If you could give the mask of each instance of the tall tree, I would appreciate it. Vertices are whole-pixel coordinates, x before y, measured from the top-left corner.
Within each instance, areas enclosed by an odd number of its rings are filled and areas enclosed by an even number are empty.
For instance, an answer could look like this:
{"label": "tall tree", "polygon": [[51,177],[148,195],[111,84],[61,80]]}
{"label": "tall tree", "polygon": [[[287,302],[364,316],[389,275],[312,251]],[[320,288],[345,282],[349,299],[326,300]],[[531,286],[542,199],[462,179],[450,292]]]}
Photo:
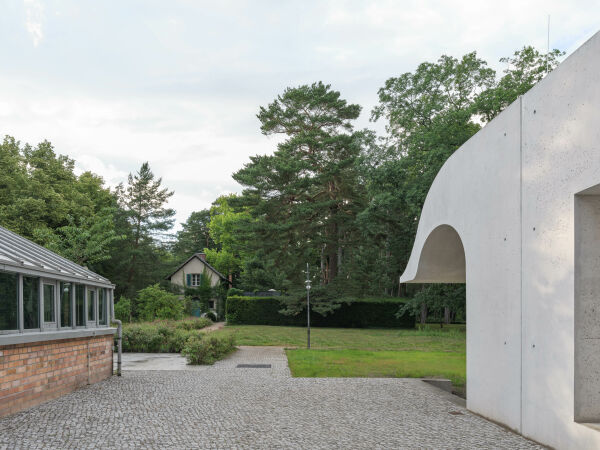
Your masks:
{"label": "tall tree", "polygon": [[173,246],[173,252],[179,260],[187,257],[194,253],[203,251],[203,249],[214,249],[216,245],[210,235],[209,225],[211,218],[209,209],[203,209],[203,210],[192,212],[185,223],[181,223],[182,229],[176,234],[176,240]]}
{"label": "tall tree", "polygon": [[302,268],[305,261],[320,261],[321,282],[325,284],[332,282],[338,274],[345,246],[356,214],[361,204],[361,186],[357,176],[356,166],[364,138],[364,132],[354,132],[352,123],[360,114],[360,105],[350,104],[328,85],[320,82],[295,88],[288,88],[266,107],[261,107],[257,116],[261,123],[261,132],[266,135],[282,134],[286,139],[278,145],[275,154],[251,157],[251,162],[232,176],[245,187],[241,203],[250,207],[256,220],[254,224],[255,242],[260,244],[267,256],[276,261],[276,266],[288,268],[288,275],[299,282],[302,277]]}
{"label": "tall tree", "polygon": [[[155,179],[148,162],[144,162],[137,173],[128,175],[128,183],[126,187],[121,184],[117,187],[116,192],[119,204],[123,211],[130,228],[128,236],[129,240],[128,245],[131,254],[128,265],[126,282],[130,291],[134,285],[132,282],[135,276],[142,273],[138,257],[145,252],[141,250],[149,250],[156,244],[158,239],[173,226],[175,211],[165,206],[174,192],[162,187],[162,178]],[[144,263],[151,262],[146,259]]]}

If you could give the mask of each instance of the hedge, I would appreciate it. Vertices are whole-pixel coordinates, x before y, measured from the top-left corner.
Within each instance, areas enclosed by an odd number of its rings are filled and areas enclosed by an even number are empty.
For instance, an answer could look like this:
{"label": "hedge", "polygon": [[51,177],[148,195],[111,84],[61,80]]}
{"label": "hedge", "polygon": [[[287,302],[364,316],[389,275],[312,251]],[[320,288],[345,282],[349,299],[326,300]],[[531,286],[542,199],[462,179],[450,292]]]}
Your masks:
{"label": "hedge", "polygon": [[[342,302],[339,308],[325,316],[315,312],[311,312],[311,326],[322,327],[358,328],[372,327],[393,328],[415,328],[415,318],[406,313],[400,317],[396,318],[399,308],[408,300],[399,298],[375,299],[348,300]],[[306,312],[293,316],[281,314],[279,311],[285,308],[284,303],[278,297],[253,297],[231,296],[227,300],[226,320],[228,324],[266,325],[291,326],[306,326]]]}

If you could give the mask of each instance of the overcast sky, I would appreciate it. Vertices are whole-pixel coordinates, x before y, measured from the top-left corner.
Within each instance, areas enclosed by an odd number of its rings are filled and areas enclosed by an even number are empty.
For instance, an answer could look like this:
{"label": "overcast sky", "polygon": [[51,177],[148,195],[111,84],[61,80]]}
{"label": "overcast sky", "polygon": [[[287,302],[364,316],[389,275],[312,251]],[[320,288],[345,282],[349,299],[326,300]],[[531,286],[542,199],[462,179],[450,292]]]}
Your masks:
{"label": "overcast sky", "polygon": [[474,50],[498,70],[503,69],[497,60],[528,44],[546,49],[547,15],[551,15],[550,47],[572,52],[599,29],[600,9],[599,1],[462,1],[265,1],[89,0],[1,0],[0,15],[0,133],[34,145],[45,138],[53,143],[57,152],[75,158],[78,171],[90,170],[103,176],[107,184],[114,187],[147,160],[153,170],[175,194],[170,205],[177,210],[177,222],[184,221],[192,211],[207,208],[218,195],[242,190],[230,177],[251,155],[273,152],[277,140],[261,136],[256,112],[287,87],[321,80],[332,85],[343,97],[364,107],[357,126],[381,130],[384,124],[369,124],[368,116],[377,99],[377,91],[387,78],[412,70],[421,62],[447,54],[457,57]]}

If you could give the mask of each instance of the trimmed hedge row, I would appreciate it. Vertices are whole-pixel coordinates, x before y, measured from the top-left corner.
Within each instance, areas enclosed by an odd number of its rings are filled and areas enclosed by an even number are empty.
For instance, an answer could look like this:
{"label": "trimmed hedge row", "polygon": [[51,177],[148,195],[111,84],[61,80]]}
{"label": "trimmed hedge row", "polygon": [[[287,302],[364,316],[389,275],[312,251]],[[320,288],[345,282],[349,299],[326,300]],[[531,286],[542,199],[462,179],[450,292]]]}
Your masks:
{"label": "trimmed hedge row", "polygon": [[[394,298],[351,300],[342,302],[340,307],[326,316],[311,311],[311,326],[320,327],[361,328],[371,327],[394,328],[415,328],[415,318],[406,313],[397,319],[396,315],[399,309],[406,301],[406,299]],[[296,326],[306,326],[306,312],[293,316],[281,314],[279,311],[285,308],[285,304],[278,297],[251,297],[233,296],[227,298],[226,321],[230,324]]]}

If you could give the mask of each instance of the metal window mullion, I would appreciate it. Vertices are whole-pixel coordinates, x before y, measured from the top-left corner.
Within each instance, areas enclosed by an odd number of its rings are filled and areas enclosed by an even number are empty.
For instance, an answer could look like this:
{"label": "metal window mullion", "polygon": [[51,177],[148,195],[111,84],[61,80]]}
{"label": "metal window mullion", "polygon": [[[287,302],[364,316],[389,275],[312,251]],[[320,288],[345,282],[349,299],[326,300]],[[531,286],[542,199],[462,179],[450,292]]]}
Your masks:
{"label": "metal window mullion", "polygon": [[38,280],[38,308],[39,320],[40,330],[43,330],[44,326],[44,312],[43,291],[43,282],[41,276]]}
{"label": "metal window mullion", "polygon": [[18,308],[17,312],[19,333],[24,333],[24,309],[23,286],[23,275],[18,273]]}
{"label": "metal window mullion", "polygon": [[95,326],[98,327],[99,323],[99,292],[98,288],[95,288],[95,302],[94,306],[95,312]]}
{"label": "metal window mullion", "polygon": [[62,301],[60,293],[60,283],[57,279],[54,284],[55,296],[55,308],[57,329],[60,329],[62,324],[61,321],[61,306]]}
{"label": "metal window mullion", "polygon": [[87,329],[88,327],[88,314],[89,316],[88,307],[88,290],[87,285],[83,285],[84,287],[84,324]]}
{"label": "metal window mullion", "polygon": [[76,285],[75,283],[71,283],[71,306],[72,304],[71,313],[72,321],[71,326],[74,330],[77,326],[76,321]]}

